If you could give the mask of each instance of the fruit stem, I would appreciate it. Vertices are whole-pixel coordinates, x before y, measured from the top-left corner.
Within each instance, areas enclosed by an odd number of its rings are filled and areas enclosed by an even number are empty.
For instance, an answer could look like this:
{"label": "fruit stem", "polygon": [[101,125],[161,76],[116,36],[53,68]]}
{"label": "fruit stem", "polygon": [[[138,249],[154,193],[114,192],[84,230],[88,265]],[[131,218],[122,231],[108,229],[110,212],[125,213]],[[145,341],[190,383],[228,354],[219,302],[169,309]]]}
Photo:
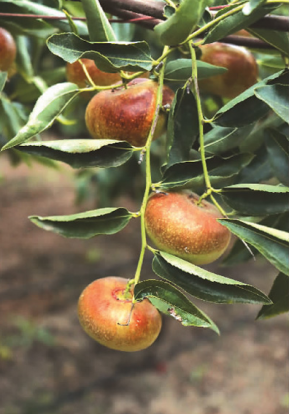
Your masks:
{"label": "fruit stem", "polygon": [[80,58],[79,60],[78,58],[78,61],[80,64],[81,65],[86,77],[91,85],[96,89],[97,87],[93,81],[85,65]]}
{"label": "fruit stem", "polygon": [[196,102],[198,115],[199,129],[199,136],[200,152],[206,188],[209,193],[212,188],[208,172],[205,155],[204,134],[204,130],[203,123],[204,125],[204,120],[201,103],[197,79],[197,62],[195,49],[192,43],[189,41],[189,45],[192,61],[192,76],[193,82],[192,87],[194,95]]}
{"label": "fruit stem", "polygon": [[[159,76],[157,93],[156,100],[156,108],[150,131],[147,140],[144,150],[146,155],[146,181],[144,194],[140,210],[141,230],[141,249],[139,258],[135,274],[134,279],[130,280],[127,286],[128,290],[132,284],[136,285],[139,281],[144,258],[146,247],[147,249],[147,242],[145,226],[145,211],[148,199],[152,184],[151,169],[151,165],[150,150],[153,137],[155,131],[160,110],[162,106],[163,93],[164,75],[164,71],[165,65],[162,65],[159,72]],[[167,45],[164,49],[164,53],[168,49]]]}

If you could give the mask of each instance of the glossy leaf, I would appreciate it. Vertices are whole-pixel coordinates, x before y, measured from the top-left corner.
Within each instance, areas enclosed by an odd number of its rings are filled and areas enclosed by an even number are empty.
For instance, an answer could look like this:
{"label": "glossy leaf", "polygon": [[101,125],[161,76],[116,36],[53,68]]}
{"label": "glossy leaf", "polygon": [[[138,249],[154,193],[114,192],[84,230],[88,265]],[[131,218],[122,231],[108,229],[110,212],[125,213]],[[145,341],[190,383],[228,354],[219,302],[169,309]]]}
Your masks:
{"label": "glossy leaf", "polygon": [[222,195],[228,205],[239,213],[245,215],[256,216],[271,215],[285,212],[289,210],[289,187],[260,184],[235,184],[222,189]]}
{"label": "glossy leaf", "polygon": [[42,216],[30,216],[29,219],[36,225],[42,229],[56,233],[68,238],[74,238],[87,239],[95,236],[104,234],[109,235],[114,234],[122,230],[128,223],[132,216],[133,215],[124,208],[102,208],[104,209],[99,209],[76,214],[60,216],[40,217]]}
{"label": "glossy leaf", "polygon": [[269,294],[269,298],[271,299],[273,303],[271,305],[263,306],[258,314],[257,319],[267,319],[279,315],[283,313],[287,313],[289,310],[289,277],[282,273],[279,273],[274,282]]}
{"label": "glossy leaf", "polygon": [[[183,162],[175,164],[166,169],[163,175],[163,178],[159,185],[163,190],[168,189],[186,186],[192,188],[196,191],[203,188],[205,184],[204,179],[202,163],[200,159],[198,160]],[[212,186],[216,188],[220,188],[233,182],[235,177],[237,176],[241,169],[249,163],[254,156],[250,154],[240,154],[223,159],[218,157],[207,158],[207,166]]]}
{"label": "glossy leaf", "polygon": [[[270,6],[266,6],[255,8],[250,14],[246,15],[244,14],[242,9],[238,11],[240,4],[229,6],[220,11],[215,15],[215,19],[227,13],[232,12],[226,17],[225,17],[214,26],[212,30],[211,29],[205,38],[204,43],[210,43],[215,42],[219,40],[244,28],[249,26],[263,17],[275,9],[277,5]],[[232,10],[236,10],[235,14]]]}
{"label": "glossy leaf", "polygon": [[264,102],[279,116],[286,122],[289,123],[289,85],[283,85],[275,84],[277,85],[264,86],[255,90],[255,94],[258,98]]}
{"label": "glossy leaf", "polygon": [[255,89],[264,86],[277,83],[282,84],[289,84],[289,72],[287,69],[276,73],[257,83],[238,96],[227,103],[219,110],[215,116],[214,123],[215,123],[221,126],[230,127],[241,127],[255,122],[265,115],[269,112],[269,108],[267,104],[261,100],[258,99],[255,94]]}
{"label": "glossy leaf", "polygon": [[[191,77],[192,73],[192,59],[177,59],[171,61],[166,64],[164,77],[166,81],[173,82],[185,82]],[[208,63],[197,60],[197,67],[198,79],[202,79],[221,74],[226,72],[227,70],[226,68],[212,65]]]}
{"label": "glossy leaf", "polygon": [[167,166],[190,159],[190,151],[199,133],[198,122],[198,115],[195,97],[191,91],[184,88],[177,89],[177,91],[170,109],[168,123],[168,130],[167,134],[168,140],[168,161]]}
{"label": "glossy leaf", "polygon": [[208,0],[183,0],[178,6],[173,14],[164,22],[157,25],[154,30],[159,36],[162,43],[169,46],[176,45],[186,40],[186,39],[196,26],[201,18],[203,14],[208,3]]}
{"label": "glossy leaf", "polygon": [[157,280],[147,280],[137,284],[134,289],[134,295],[136,300],[148,298],[153,305],[161,312],[172,317],[186,326],[192,326],[209,328],[219,333],[217,326],[212,322],[210,318],[199,309],[181,292],[169,283]]}
{"label": "glossy leaf", "polygon": [[289,142],[285,135],[281,134],[278,130],[270,129],[266,140],[266,145],[269,156],[269,160],[271,167],[279,181],[283,184],[289,186]]}
{"label": "glossy leaf", "polygon": [[115,41],[116,37],[112,28],[98,0],[81,0],[86,17],[89,32],[89,36],[91,41],[98,42]]}
{"label": "glossy leaf", "polygon": [[288,275],[289,275],[289,233],[268,227],[255,223],[251,223],[240,220],[219,219],[219,221],[233,233],[246,242],[253,246],[274,266],[280,271]]}
{"label": "glossy leaf", "polygon": [[21,145],[16,147],[16,149],[32,155],[36,155],[54,160],[65,162],[74,168],[100,167],[104,168],[111,167],[116,167],[128,161],[133,153],[133,149],[129,143],[123,141],[107,140],[81,139],[76,139],[70,140],[62,140],[39,142],[35,142]]}
{"label": "glossy leaf", "polygon": [[107,72],[115,72],[119,70],[143,70],[150,71],[152,68],[152,60],[148,44],[144,41],[134,42],[90,42],[82,39],[73,33],[62,33],[53,35],[47,40],[47,46],[52,53],[60,57],[67,62],[72,63],[81,58],[86,58],[95,60],[96,64],[100,70]]}
{"label": "glossy leaf", "polygon": [[244,6],[242,10],[243,14],[248,15],[252,13],[253,11],[261,6],[266,3],[266,0],[249,0]]}
{"label": "glossy leaf", "polygon": [[[222,264],[224,266],[232,266],[237,264],[246,262],[251,259],[256,257],[259,253],[257,249],[250,245],[250,247],[241,240],[237,239],[234,244],[228,255],[223,259]],[[272,216],[268,216],[260,221],[258,221],[261,225],[265,226],[270,227],[284,231],[289,232],[289,212],[285,212],[287,213]],[[252,221],[256,221],[256,219],[252,217]]]}
{"label": "glossy leaf", "polygon": [[239,303],[262,304],[271,302],[266,295],[254,287],[246,284],[208,271],[200,267],[194,265],[186,261],[164,252],[158,252],[153,259],[153,271],[160,277],[170,282],[183,289],[191,295],[203,300],[216,303]]}
{"label": "glossy leaf", "polygon": [[205,134],[204,138],[205,144],[205,152],[211,154],[220,155],[238,146],[252,130],[255,127],[252,125],[246,125],[248,126],[237,128],[227,128],[216,126],[213,127],[212,130]]}
{"label": "glossy leaf", "polygon": [[16,136],[3,147],[3,150],[11,148],[21,144],[50,127],[55,120],[69,103],[77,94],[79,90],[75,84],[67,82],[65,83],[57,84],[47,89],[43,95],[38,99],[29,117],[27,124],[20,129]]}

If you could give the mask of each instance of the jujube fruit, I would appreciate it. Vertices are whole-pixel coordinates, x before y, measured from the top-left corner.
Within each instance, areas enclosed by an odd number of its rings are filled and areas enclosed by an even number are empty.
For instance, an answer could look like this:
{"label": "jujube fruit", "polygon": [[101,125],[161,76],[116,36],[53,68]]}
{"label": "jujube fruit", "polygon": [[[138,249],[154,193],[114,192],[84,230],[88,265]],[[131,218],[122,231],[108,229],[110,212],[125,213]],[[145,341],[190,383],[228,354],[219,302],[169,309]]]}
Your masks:
{"label": "jujube fruit", "polygon": [[13,36],[5,29],[4,28],[0,28],[0,71],[8,71],[13,63],[15,59],[16,55],[16,45]]}
{"label": "jujube fruit", "polygon": [[[91,78],[96,85],[103,86],[109,86],[121,81],[121,76],[117,73],[109,73],[101,71],[95,64],[94,60],[84,58],[80,60],[85,66]],[[66,68],[66,76],[68,81],[77,84],[81,88],[85,88],[89,83],[85,73],[81,64],[78,60],[73,63],[67,63]]]}
{"label": "jujube fruit", "polygon": [[[137,147],[141,147],[145,145],[152,123],[156,108],[156,102],[158,85],[156,82],[142,78],[137,78],[128,83],[127,88],[123,86],[113,90],[105,90],[100,92],[93,97],[87,106],[85,118],[87,127],[92,137],[96,139],[107,139],[124,140]],[[165,132],[166,128],[167,115],[164,111],[160,111],[154,135],[154,140]],[[175,93],[168,87],[164,85],[163,92],[163,105],[171,104]]]}
{"label": "jujube fruit", "polygon": [[258,75],[258,68],[254,55],[246,49],[246,48],[234,45],[217,42],[200,46],[202,53],[201,59],[202,61],[210,64],[227,68],[227,72],[204,79],[200,80],[199,83],[200,90],[231,99],[237,96],[256,83]]}
{"label": "jujube fruit", "polygon": [[88,335],[101,344],[109,348],[121,351],[132,352],[142,350],[150,346],[156,339],[160,332],[162,324],[161,316],[157,309],[147,299],[134,303],[132,308],[133,291],[132,287],[126,296],[127,279],[112,276],[96,280],[86,287],[80,296],[78,304],[78,313],[80,324]]}
{"label": "jujube fruit", "polygon": [[194,264],[199,265],[209,264],[219,258],[225,251],[230,241],[231,234],[228,229],[219,223],[217,219],[222,217],[217,208],[206,200],[202,200],[199,205],[199,196],[192,192],[185,190],[178,192],[158,193],[154,193],[149,197],[145,213],[145,224],[147,233],[158,249],[174,255]]}

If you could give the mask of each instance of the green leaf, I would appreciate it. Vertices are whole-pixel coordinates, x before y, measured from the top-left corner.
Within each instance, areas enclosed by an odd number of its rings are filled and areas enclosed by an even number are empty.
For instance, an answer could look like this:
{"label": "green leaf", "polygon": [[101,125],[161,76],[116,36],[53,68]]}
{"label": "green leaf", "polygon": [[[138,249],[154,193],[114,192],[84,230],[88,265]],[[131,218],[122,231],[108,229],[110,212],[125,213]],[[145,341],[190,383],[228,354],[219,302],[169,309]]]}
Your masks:
{"label": "green leaf", "polygon": [[256,97],[255,93],[255,89],[264,86],[277,83],[289,85],[289,70],[285,69],[284,71],[280,71],[257,83],[235,98],[230,101],[221,108],[215,116],[214,123],[221,126],[228,127],[241,127],[255,122],[265,115],[269,112],[269,108],[267,104]]}
{"label": "green leaf", "polygon": [[32,80],[34,73],[33,67],[32,65],[31,56],[29,52],[29,44],[26,37],[24,36],[18,36],[14,39],[16,40],[17,53],[16,58],[17,70],[25,80],[29,81],[28,82]]}
{"label": "green leaf", "polygon": [[[204,188],[205,184],[201,159],[196,160],[178,163],[171,166],[165,170],[162,181],[159,183],[159,187],[165,190],[184,186],[192,188],[196,191]],[[212,186],[216,188],[221,188],[226,185],[232,184],[242,168],[243,168],[252,160],[253,156],[252,154],[238,154],[236,155],[224,158],[216,157],[207,158],[207,166]]]}
{"label": "green leaf", "polygon": [[245,183],[243,184],[251,183],[255,183],[257,184],[261,182],[265,182],[269,180],[269,179],[273,177],[273,173],[270,165],[268,155],[265,147],[263,145],[259,150],[255,150],[254,154],[255,156],[251,162],[242,170],[238,176],[238,184]]}
{"label": "green leaf", "polygon": [[[226,256],[222,262],[222,266],[231,266],[242,263],[246,262],[254,257],[256,257],[259,253],[257,249],[251,246],[250,251],[243,241],[239,239],[237,239],[234,244],[233,248],[230,251]],[[277,215],[269,216],[259,222],[261,225],[274,228],[285,231],[289,232],[289,212],[283,214]],[[253,222],[257,220],[254,217]]]}
{"label": "green leaf", "polygon": [[115,167],[121,165],[130,159],[133,153],[132,146],[128,143],[123,141],[107,140],[81,139],[74,139],[70,140],[62,140],[39,142],[35,142],[21,145],[16,147],[17,150],[30,154],[48,158],[50,159],[64,162],[75,168],[102,167],[102,168]]}
{"label": "green leaf", "polygon": [[104,234],[109,235],[114,234],[122,230],[126,226],[133,215],[124,208],[104,208],[76,214],[59,216],[42,217],[40,216],[30,216],[29,219],[36,225],[42,229],[56,233],[68,238],[74,238],[87,239],[95,236]]}
{"label": "green leaf", "polygon": [[243,14],[247,16],[248,15],[249,15],[256,9],[260,7],[267,2],[265,1],[267,0],[249,0],[244,6],[242,10]]}
{"label": "green leaf", "polygon": [[274,266],[280,271],[288,275],[289,275],[289,233],[279,230],[264,226],[259,224],[246,222],[241,220],[233,219],[232,220],[226,219],[219,219],[219,221],[233,233],[246,242],[253,246]]}
{"label": "green leaf", "polygon": [[[192,73],[192,59],[176,59],[169,62],[168,63],[165,68],[165,72],[164,77],[166,81],[173,82],[185,82],[191,77]],[[212,65],[208,63],[197,60],[197,67],[198,79],[202,79],[221,74],[225,73],[227,70],[226,68]]]}
{"label": "green leaf", "polygon": [[57,84],[47,89],[41,97],[37,101],[29,117],[27,124],[21,128],[17,135],[2,148],[2,150],[11,148],[21,144],[50,127],[54,121],[77,94],[79,90],[76,84],[67,82],[65,83]]}
{"label": "green leaf", "polygon": [[181,322],[185,326],[192,326],[209,328],[219,333],[217,326],[212,322],[210,318],[194,305],[186,296],[173,286],[171,284],[157,280],[147,280],[136,284],[134,291],[135,300],[141,300],[147,297],[153,305],[160,311],[168,315]]}
{"label": "green leaf", "polygon": [[247,136],[253,129],[255,125],[248,125],[244,127],[236,128],[226,128],[218,126],[213,126],[212,130],[205,134],[204,138],[205,144],[205,152],[211,154],[220,155],[236,147],[244,140],[244,136]]}
{"label": "green leaf", "polygon": [[167,138],[168,136],[168,161],[167,166],[190,159],[190,151],[199,133],[198,122],[198,114],[195,97],[191,91],[184,88],[177,89],[177,91],[170,109],[168,123]]}
{"label": "green leaf", "polygon": [[115,41],[116,37],[112,28],[98,0],[81,0],[86,17],[89,32],[89,36],[91,41],[98,42]]}
{"label": "green leaf", "polygon": [[271,215],[285,212],[289,210],[289,187],[260,184],[235,184],[222,189],[222,196],[228,205],[239,213],[245,215],[256,216]]}
{"label": "green leaf", "polygon": [[153,62],[148,44],[144,41],[134,42],[90,42],[82,39],[73,33],[62,33],[50,36],[47,41],[47,46],[52,53],[60,57],[67,62],[72,63],[81,58],[93,59],[100,70],[107,72],[114,72],[121,70],[135,71],[140,70],[150,71],[152,68],[152,62]]}
{"label": "green leaf", "polygon": [[282,273],[279,273],[274,282],[268,297],[272,300],[273,304],[269,305],[263,306],[258,314],[257,319],[266,319],[285,313],[289,311],[289,277]]}
{"label": "green leaf", "polygon": [[[283,55],[288,56],[289,52],[289,41],[288,36],[286,32],[277,31],[273,30],[260,29],[250,28],[250,30],[249,30],[251,34],[269,44],[281,52]],[[283,68],[284,66],[284,59],[283,61]]]}
{"label": "green leaf", "polygon": [[289,186],[289,143],[287,137],[279,132],[278,130],[272,129],[267,129],[268,135],[265,142],[269,157],[269,161],[272,169],[274,171],[275,175],[282,184]]}
{"label": "green leaf", "polygon": [[[54,17],[63,17],[65,18],[60,20],[56,19],[51,19],[44,21],[40,19],[30,18],[14,17],[10,16],[9,19],[3,17],[4,25],[7,23],[10,27],[15,29],[17,34],[26,34],[30,36],[33,35],[47,37],[54,30],[53,27],[57,28],[64,32],[70,31],[70,27],[67,21],[65,13],[34,1],[22,0],[1,0],[0,5],[0,12],[16,14],[29,14],[42,15]],[[74,21],[79,34],[84,36],[88,34],[87,26],[84,22],[78,21]]]}
{"label": "green leaf", "polygon": [[264,102],[279,116],[286,122],[289,123],[289,85],[283,85],[275,84],[277,85],[264,86],[255,90],[255,94],[258,98]]}
{"label": "green leaf", "polygon": [[[7,80],[7,72],[1,72],[0,70],[0,92],[2,91],[4,87]],[[1,94],[0,97],[1,99]]]}
{"label": "green leaf", "polygon": [[183,0],[176,9],[174,14],[170,17],[164,22],[157,25],[154,30],[159,35],[161,42],[165,45],[173,46],[178,44],[186,40],[186,39],[194,29],[196,27],[204,12],[208,2],[207,0]]}
{"label": "green leaf", "polygon": [[[215,42],[221,39],[242,29],[251,25],[278,7],[277,3],[276,5],[272,5],[255,8],[249,15],[245,15],[242,10],[237,11],[233,14],[231,14],[219,21],[207,35],[204,40],[204,43],[210,43]],[[239,4],[229,6],[220,11],[215,15],[215,19],[229,12],[231,12],[235,9],[237,10],[240,6]]]}
{"label": "green leaf", "polygon": [[196,266],[186,261],[164,252],[158,252],[153,259],[153,271],[160,277],[168,281],[181,288],[191,295],[208,302],[233,304],[234,303],[243,303],[258,304],[271,303],[266,295],[254,287],[239,281],[234,280],[208,271],[202,268]]}

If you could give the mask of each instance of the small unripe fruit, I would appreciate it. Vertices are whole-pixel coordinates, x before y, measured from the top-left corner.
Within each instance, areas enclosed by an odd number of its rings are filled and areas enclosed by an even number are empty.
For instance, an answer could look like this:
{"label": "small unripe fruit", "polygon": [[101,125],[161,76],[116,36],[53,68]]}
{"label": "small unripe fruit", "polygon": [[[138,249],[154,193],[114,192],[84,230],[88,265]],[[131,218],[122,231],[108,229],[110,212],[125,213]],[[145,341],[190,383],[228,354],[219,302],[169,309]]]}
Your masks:
{"label": "small unripe fruit", "polygon": [[[156,108],[156,102],[158,85],[156,82],[142,78],[137,78],[127,84],[127,88],[122,87],[112,90],[105,90],[100,92],[93,97],[87,106],[85,118],[87,127],[92,137],[98,139],[111,139],[128,141],[132,145],[136,147],[141,147],[145,145],[152,123]],[[165,132],[167,117],[165,111],[160,111],[159,116],[154,135],[154,140]],[[164,85],[163,92],[163,105],[171,105],[175,93],[168,87]]]}
{"label": "small unripe fruit", "polygon": [[203,199],[199,205],[199,195],[186,190],[179,192],[155,193],[150,196],[146,207],[145,216],[145,224],[147,233],[158,249],[174,255],[194,264],[199,265],[209,264],[219,258],[225,251],[230,241],[231,234],[228,229],[220,224],[217,219],[222,217],[217,208],[212,204]]}
{"label": "small unripe fruit", "polygon": [[132,352],[142,350],[150,346],[157,338],[160,332],[162,324],[161,316],[157,309],[147,299],[137,302],[132,305],[133,293],[133,289],[126,293],[127,280],[123,278],[110,276],[96,280],[86,287],[79,298],[78,307],[78,313],[80,324],[88,335],[101,344],[109,348],[121,351]]}
{"label": "small unripe fruit", "polygon": [[0,28],[0,71],[8,71],[13,63],[15,59],[16,55],[16,45],[14,39],[10,33],[5,29],[4,28]]}
{"label": "small unripe fruit", "polygon": [[[90,59],[83,58],[81,61],[85,66],[89,75],[94,83],[99,86],[109,86],[121,81],[121,76],[117,73],[107,73],[102,71],[98,69],[94,61]],[[81,64],[78,60],[73,63],[67,63],[66,68],[66,75],[68,81],[76,84],[81,88],[85,88],[89,83],[85,73]]]}
{"label": "small unripe fruit", "polygon": [[202,52],[201,60],[210,64],[227,68],[227,72],[204,79],[199,81],[200,90],[231,99],[237,96],[256,83],[258,75],[258,67],[255,58],[248,50],[243,47],[216,42],[216,43],[207,44],[200,47]]}

